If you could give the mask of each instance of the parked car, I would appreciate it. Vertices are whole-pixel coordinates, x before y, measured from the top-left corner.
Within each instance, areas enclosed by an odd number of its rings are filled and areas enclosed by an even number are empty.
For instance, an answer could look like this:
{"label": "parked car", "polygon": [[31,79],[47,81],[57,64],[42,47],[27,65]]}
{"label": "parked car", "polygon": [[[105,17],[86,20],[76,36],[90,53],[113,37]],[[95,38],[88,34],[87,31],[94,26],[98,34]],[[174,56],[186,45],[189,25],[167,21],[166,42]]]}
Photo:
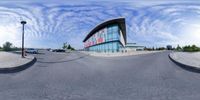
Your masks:
{"label": "parked car", "polygon": [[56,49],[52,50],[52,52],[65,52],[65,50],[63,49]]}
{"label": "parked car", "polygon": [[58,49],[53,49],[52,52],[56,52],[57,50]]}
{"label": "parked car", "polygon": [[31,48],[27,48],[29,49],[26,49],[26,53],[30,53],[37,54],[38,53],[38,49]]}
{"label": "parked car", "polygon": [[50,51],[51,49],[52,48],[48,48],[47,51]]}
{"label": "parked car", "polygon": [[65,50],[63,49],[57,49],[57,52],[65,52]]}

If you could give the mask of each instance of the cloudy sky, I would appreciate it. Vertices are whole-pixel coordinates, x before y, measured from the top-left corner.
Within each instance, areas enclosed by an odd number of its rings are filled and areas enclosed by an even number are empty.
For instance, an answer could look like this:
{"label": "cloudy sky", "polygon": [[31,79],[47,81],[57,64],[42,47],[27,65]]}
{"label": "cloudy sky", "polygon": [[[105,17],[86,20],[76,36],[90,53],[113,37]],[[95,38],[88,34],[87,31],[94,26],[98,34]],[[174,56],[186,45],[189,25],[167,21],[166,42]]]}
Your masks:
{"label": "cloudy sky", "polygon": [[184,1],[180,0],[176,1],[172,0],[164,0],[160,1],[156,0],[146,0],[142,1],[138,0],[109,0],[87,0],[42,0],[0,0],[0,46],[6,41],[10,41],[16,46],[21,47],[21,29],[22,27],[20,23],[21,20],[26,20],[27,22],[25,29],[25,47],[35,47],[44,48],[48,47],[53,48],[58,48],[62,47],[63,42],[67,42],[71,44],[76,48],[83,48],[83,44],[82,41],[87,34],[92,29],[98,24],[106,20],[114,18],[122,17],[126,17],[126,22],[127,34],[128,42],[132,42],[150,47],[166,46],[168,44],[175,46],[178,44],[183,45],[195,44],[200,46],[200,1],[196,0],[192,1],[193,0]]}

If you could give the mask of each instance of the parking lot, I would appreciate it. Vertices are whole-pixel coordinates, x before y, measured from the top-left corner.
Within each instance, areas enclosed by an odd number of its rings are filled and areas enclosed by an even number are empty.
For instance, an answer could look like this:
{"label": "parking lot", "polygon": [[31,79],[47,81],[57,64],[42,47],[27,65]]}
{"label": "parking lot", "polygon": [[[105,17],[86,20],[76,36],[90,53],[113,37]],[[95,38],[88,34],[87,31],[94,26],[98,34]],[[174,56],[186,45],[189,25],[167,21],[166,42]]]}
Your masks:
{"label": "parking lot", "polygon": [[0,74],[0,99],[13,100],[36,100],[34,99],[43,100],[123,100],[148,100],[160,100],[164,99],[175,100],[187,100],[191,99],[194,100],[198,100],[199,96],[200,88],[200,75],[197,73],[190,72],[183,69],[171,62],[168,57],[169,51],[164,52],[134,56],[107,58],[89,56],[85,54],[78,52],[66,53],[62,53],[46,51],[39,51],[39,54],[32,54],[37,57],[37,62],[31,67],[23,71],[15,73],[5,74]]}

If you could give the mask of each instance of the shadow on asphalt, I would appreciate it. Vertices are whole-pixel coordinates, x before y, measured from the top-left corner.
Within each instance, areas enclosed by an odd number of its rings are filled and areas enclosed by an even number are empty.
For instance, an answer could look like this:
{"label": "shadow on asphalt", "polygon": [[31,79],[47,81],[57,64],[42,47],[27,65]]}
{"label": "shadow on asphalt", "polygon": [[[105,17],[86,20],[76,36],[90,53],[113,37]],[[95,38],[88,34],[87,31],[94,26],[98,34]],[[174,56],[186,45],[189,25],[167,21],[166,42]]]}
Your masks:
{"label": "shadow on asphalt", "polygon": [[43,63],[60,63],[69,62],[81,59],[86,57],[90,55],[83,55],[85,56],[80,56],[80,57],[68,60],[62,61],[54,61],[50,62],[52,61],[48,62],[42,61],[38,61],[36,62]]}
{"label": "shadow on asphalt", "polygon": [[188,71],[196,73],[200,73],[200,69],[198,68],[194,68],[196,67],[189,66],[179,63],[174,60],[168,55],[168,56],[170,60],[181,68]]}
{"label": "shadow on asphalt", "polygon": [[[14,51],[10,53],[18,54],[21,54],[21,52],[18,52]],[[42,53],[40,52],[36,54],[33,55],[43,55],[46,53]],[[28,56],[29,54],[32,55],[34,54],[32,53],[26,53]]]}
{"label": "shadow on asphalt", "polygon": [[44,55],[46,53],[36,53],[39,55]]}
{"label": "shadow on asphalt", "polygon": [[28,55],[45,55],[45,53],[35,53],[37,54],[29,53],[25,53]]}
{"label": "shadow on asphalt", "polygon": [[38,61],[39,60],[45,59],[43,58],[37,57]]}
{"label": "shadow on asphalt", "polygon": [[26,69],[27,69],[33,65],[34,65],[37,60],[36,57],[34,60],[29,63],[28,63],[24,65],[13,68],[9,68],[3,69],[0,70],[0,74],[4,74],[15,73],[22,71]]}
{"label": "shadow on asphalt", "polygon": [[200,70],[198,69],[186,67],[180,66],[182,68],[191,72],[198,73],[200,73]]}

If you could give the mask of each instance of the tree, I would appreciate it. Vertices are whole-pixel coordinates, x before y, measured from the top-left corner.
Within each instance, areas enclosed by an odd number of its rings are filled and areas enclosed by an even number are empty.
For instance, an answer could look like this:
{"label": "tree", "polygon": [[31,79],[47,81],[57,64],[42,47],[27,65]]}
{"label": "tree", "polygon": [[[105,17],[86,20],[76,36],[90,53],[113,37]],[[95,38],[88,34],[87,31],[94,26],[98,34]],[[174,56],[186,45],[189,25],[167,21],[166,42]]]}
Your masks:
{"label": "tree", "polygon": [[75,50],[72,46],[71,50]]}
{"label": "tree", "polygon": [[193,45],[191,46],[193,51],[199,51],[200,49],[200,48],[195,45]]}
{"label": "tree", "polygon": [[160,47],[156,50],[165,50],[165,47]]}
{"label": "tree", "polygon": [[153,46],[152,48],[153,52],[155,49]]}
{"label": "tree", "polygon": [[5,42],[3,45],[3,50],[6,51],[11,51],[12,50],[12,46],[13,44],[9,42]]}
{"label": "tree", "polygon": [[72,49],[71,45],[68,45],[67,49]]}
{"label": "tree", "polygon": [[63,49],[67,49],[67,44],[65,43],[63,43],[63,48],[62,46]]}
{"label": "tree", "polygon": [[178,45],[177,44],[176,50],[180,51],[181,50],[183,49]]}

